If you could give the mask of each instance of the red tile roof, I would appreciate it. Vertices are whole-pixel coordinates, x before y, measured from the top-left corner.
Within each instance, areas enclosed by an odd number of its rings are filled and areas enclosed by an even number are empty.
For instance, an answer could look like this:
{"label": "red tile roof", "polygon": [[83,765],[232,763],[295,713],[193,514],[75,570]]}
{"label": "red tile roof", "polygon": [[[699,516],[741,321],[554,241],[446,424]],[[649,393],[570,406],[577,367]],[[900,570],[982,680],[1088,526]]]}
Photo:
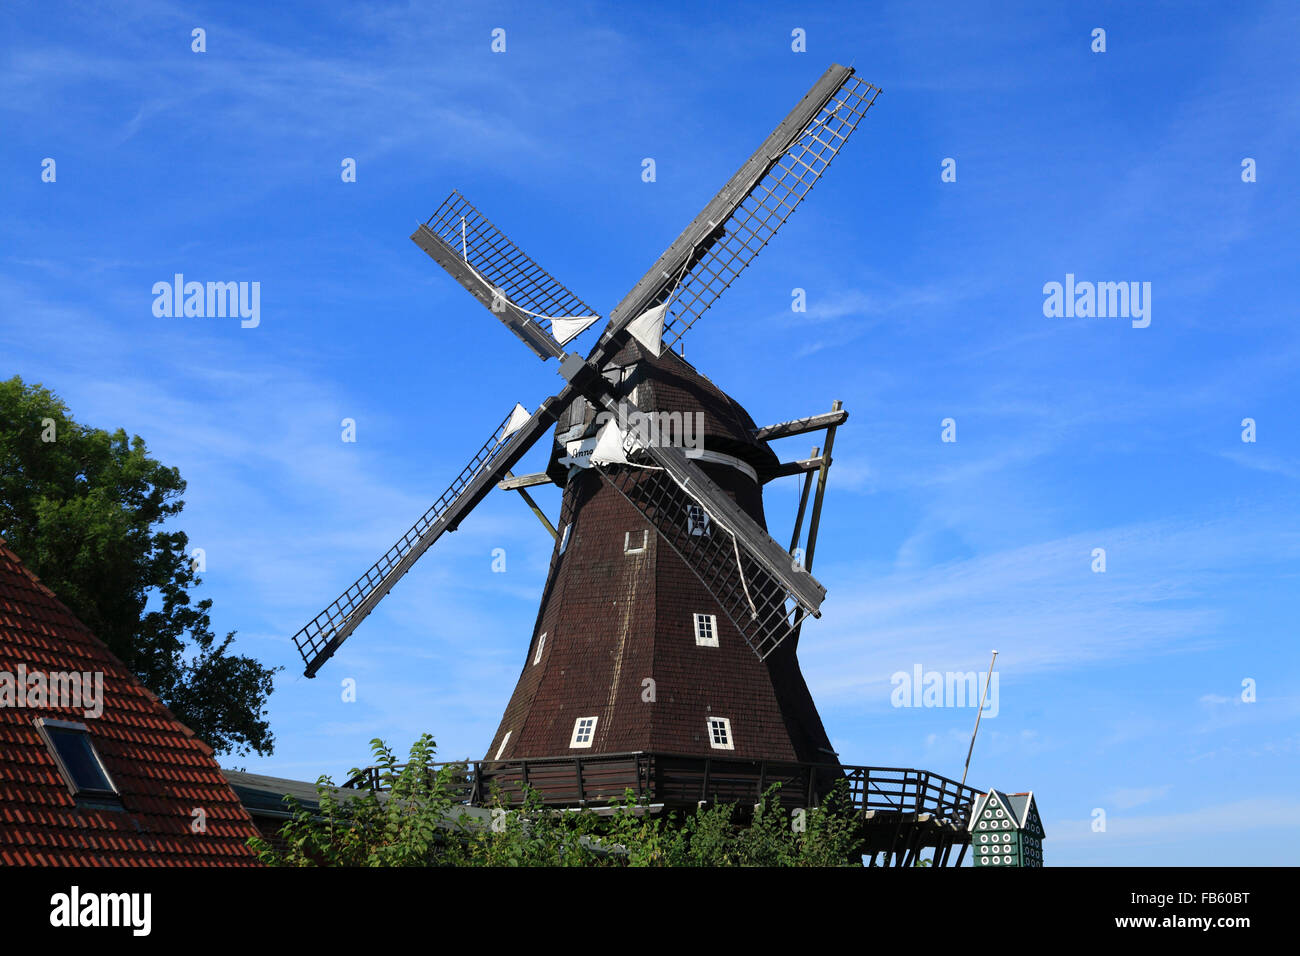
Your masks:
{"label": "red tile roof", "polygon": [[[90,718],[79,708],[0,706],[0,865],[130,866],[135,865],[257,865],[246,841],[258,832],[213,758],[213,750],[171,714],[80,621],[74,617],[0,539],[0,672],[17,676],[21,664],[30,673],[103,672],[103,713]],[[106,809],[77,804],[33,721],[40,717],[83,722],[121,795],[121,809]],[[202,809],[206,829],[193,833],[195,809]]]}

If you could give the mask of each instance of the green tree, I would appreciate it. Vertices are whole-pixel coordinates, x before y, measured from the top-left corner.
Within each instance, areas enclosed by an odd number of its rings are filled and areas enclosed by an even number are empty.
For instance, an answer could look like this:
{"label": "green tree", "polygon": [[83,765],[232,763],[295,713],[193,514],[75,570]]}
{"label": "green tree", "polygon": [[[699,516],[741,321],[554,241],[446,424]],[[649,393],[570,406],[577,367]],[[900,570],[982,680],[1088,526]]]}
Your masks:
{"label": "green tree", "polygon": [[270,753],[274,743],[265,712],[277,668],[265,668],[254,658],[229,653],[235,632],[218,641],[210,626],[211,599],[193,602],[190,591],[199,585],[185,533],[160,527],[182,510],[185,485],[178,471],[151,458],[143,440],[120,429],[112,433],[76,423],[59,397],[40,385],[27,385],[18,376],[0,383],[0,535],[34,573],[184,722],[219,753]]}

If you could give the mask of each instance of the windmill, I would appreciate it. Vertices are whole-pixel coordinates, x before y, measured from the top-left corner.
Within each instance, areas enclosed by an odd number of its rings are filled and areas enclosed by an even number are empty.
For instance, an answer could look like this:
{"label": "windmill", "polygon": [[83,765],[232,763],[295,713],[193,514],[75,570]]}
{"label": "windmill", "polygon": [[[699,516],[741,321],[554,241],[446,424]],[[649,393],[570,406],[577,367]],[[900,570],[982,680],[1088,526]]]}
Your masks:
{"label": "windmill", "polygon": [[[864,846],[903,864],[927,845],[945,860],[952,845],[970,843],[965,824],[977,790],[922,771],[843,766],[830,744],[795,657],[802,622],[819,615],[826,589],[810,574],[835,431],[848,415],[837,401],[830,411],[759,428],[743,408],[675,351],[689,330],[760,252],[824,173],[881,91],[845,67],[833,64],[610,313],[606,327],[585,358],[565,347],[601,317],[527,255],[456,191],[410,237],[543,361],[555,359],[565,386],[531,412],[516,404],[439,499],[386,554],[293,638],[311,677],[325,663],[408,570],[445,532],[453,531],[494,487],[518,491],[555,538],[547,579],[518,682],[485,757],[473,765],[471,802],[482,799],[488,783],[541,790],[548,803],[573,805],[622,795],[628,785],[662,805],[692,805],[702,799],[750,800],[780,780],[796,803],[813,804],[836,780],[848,780],[864,822]],[[777,477],[804,475],[794,532],[787,548],[767,534],[762,487]],[[770,442],[822,430],[827,438],[807,459],[780,462]],[[515,476],[511,469],[552,429],[555,437],[544,472]],[[527,488],[550,482],[564,489],[557,528],[529,496]],[[365,771],[348,785],[378,785]],[[805,512],[809,518],[805,549],[799,549]]]}
{"label": "windmill", "polygon": [[[843,66],[833,64],[614,309],[602,334],[585,359],[564,347],[601,317],[525,254],[457,191],[410,237],[542,360],[556,359],[565,386],[531,412],[516,404],[436,503],[368,571],[294,636],[311,678],[443,532],[453,531],[496,484],[522,491],[532,484],[553,481],[566,490],[555,554],[540,621],[565,565],[593,543],[585,532],[592,501],[609,502],[611,490],[637,517],[631,532],[654,531],[656,550],[707,592],[706,611],[719,622],[710,639],[738,638],[760,664],[794,645],[801,621],[819,614],[826,590],[763,526],[760,484],[781,475],[820,470],[823,481],[829,455],[782,467],[766,443],[777,438],[835,426],[848,416],[842,411],[757,429],[743,409],[672,350],[784,224],[846,142],[880,91]],[[703,422],[702,448],[659,440],[639,425],[673,414]],[[510,469],[554,426],[557,444],[545,476],[514,477]],[[596,730],[597,741],[609,737],[608,729]],[[555,632],[551,650],[564,643]]]}

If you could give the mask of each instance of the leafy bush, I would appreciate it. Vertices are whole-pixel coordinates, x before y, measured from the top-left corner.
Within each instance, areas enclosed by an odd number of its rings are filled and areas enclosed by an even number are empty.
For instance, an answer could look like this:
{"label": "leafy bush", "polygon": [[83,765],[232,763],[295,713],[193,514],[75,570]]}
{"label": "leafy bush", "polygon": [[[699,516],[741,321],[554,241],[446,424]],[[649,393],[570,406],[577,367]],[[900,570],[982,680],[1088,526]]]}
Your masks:
{"label": "leafy bush", "polygon": [[380,739],[371,741],[379,788],[361,791],[341,791],[325,776],[318,781],[318,810],[291,803],[292,815],[273,842],[259,837],[249,841],[264,864],[280,866],[860,866],[856,816],[843,788],[833,791],[820,806],[791,814],[781,808],[778,784],[769,789],[753,809],[724,803],[702,806],[688,814],[655,815],[628,790],[621,803],[614,802],[609,813],[548,808],[537,791],[525,790],[522,806],[510,806],[498,791],[489,803],[491,823],[481,814],[472,817],[462,801],[467,767],[463,764],[435,765],[436,742],[426,733],[414,743],[404,765]]}

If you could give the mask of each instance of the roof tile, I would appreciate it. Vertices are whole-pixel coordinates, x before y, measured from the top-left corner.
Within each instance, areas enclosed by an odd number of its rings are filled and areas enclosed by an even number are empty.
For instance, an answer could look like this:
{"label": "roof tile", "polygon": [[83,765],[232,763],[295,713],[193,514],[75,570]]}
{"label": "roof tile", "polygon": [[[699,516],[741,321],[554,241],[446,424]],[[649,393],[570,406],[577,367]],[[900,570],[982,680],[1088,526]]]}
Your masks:
{"label": "roof tile", "polygon": [[[69,707],[0,707],[0,863],[10,866],[258,865],[246,841],[258,832],[214,760],[212,749],[184,725],[107,650],[0,540],[0,672],[13,674],[20,663],[30,672],[103,672],[104,685],[103,713],[96,719]],[[34,722],[39,717],[83,721],[120,792],[123,810],[106,810],[80,805],[69,791]],[[199,806],[206,808],[210,825],[204,834],[191,832],[192,811]]]}

